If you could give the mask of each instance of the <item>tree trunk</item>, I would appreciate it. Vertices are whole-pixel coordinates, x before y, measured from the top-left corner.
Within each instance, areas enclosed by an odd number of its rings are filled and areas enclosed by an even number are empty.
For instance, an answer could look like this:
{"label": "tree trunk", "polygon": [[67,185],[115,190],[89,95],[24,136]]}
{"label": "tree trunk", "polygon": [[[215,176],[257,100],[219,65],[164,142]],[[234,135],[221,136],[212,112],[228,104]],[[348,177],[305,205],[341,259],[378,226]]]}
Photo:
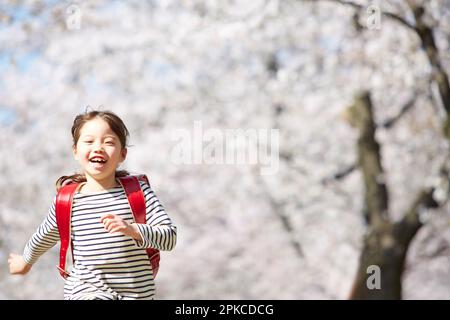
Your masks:
{"label": "tree trunk", "polygon": [[[401,281],[405,259],[409,244],[403,244],[401,240],[395,236],[393,224],[387,223],[374,228],[365,238],[362,251],[359,262],[359,266],[354,284],[350,294],[350,299],[363,299],[371,300],[375,299],[394,300],[402,298],[402,286]],[[374,281],[379,281],[379,286],[374,286]],[[378,269],[372,269],[374,265]]]}
{"label": "tree trunk", "polygon": [[[401,280],[408,248],[415,235],[422,225],[420,218],[420,211],[440,207],[433,197],[434,187],[430,187],[420,192],[410,208],[399,222],[394,223],[389,219],[388,210],[388,191],[386,186],[380,154],[380,147],[375,138],[376,126],[373,119],[372,106],[369,92],[363,92],[355,97],[355,102],[349,109],[350,123],[359,129],[358,147],[358,164],[362,172],[365,190],[364,197],[365,203],[364,214],[366,223],[368,228],[359,262],[359,266],[349,299],[402,299],[402,289]],[[448,163],[444,163],[440,171],[443,179],[448,179]]]}

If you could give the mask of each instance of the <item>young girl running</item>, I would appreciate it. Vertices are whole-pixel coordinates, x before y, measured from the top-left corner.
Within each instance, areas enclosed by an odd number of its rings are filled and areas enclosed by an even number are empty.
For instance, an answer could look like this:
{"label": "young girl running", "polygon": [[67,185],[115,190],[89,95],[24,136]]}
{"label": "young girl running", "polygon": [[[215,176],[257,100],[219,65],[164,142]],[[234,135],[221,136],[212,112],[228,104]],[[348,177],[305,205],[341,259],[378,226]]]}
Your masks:
{"label": "young girl running", "polygon": [[[118,165],[126,159],[128,131],[121,119],[110,111],[91,111],[77,116],[72,125],[73,155],[83,169],[83,173],[59,178],[56,183],[57,190],[70,180],[80,184],[73,198],[71,222],[71,235],[74,263],[69,275],[65,280],[64,291],[64,299],[153,299],[155,294],[154,276],[146,249],[150,247],[160,250],[170,251],[175,247],[177,230],[148,183],[140,182],[146,204],[146,224],[135,223],[125,191],[116,179],[129,173],[117,170]],[[26,274],[39,257],[56,244],[60,238],[55,214],[56,194],[47,216],[26,245],[22,255],[10,254],[8,261],[11,274]]]}

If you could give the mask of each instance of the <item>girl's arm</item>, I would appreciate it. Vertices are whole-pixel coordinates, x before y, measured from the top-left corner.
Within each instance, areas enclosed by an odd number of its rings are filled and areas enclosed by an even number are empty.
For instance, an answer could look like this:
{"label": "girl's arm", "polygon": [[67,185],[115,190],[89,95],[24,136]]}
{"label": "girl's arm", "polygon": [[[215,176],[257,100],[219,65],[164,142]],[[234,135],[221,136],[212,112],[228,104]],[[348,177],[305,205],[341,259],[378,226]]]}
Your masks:
{"label": "girl's arm", "polygon": [[32,265],[36,262],[39,257],[55,245],[59,240],[59,235],[58,228],[56,222],[55,208],[56,200],[56,196],[55,196],[46,218],[41,224],[38,228],[36,232],[32,235],[30,239],[26,245],[23,254],[23,259],[27,264]]}
{"label": "girl's arm", "polygon": [[163,207],[152,190],[149,185],[145,183],[141,183],[141,187],[144,193],[144,197],[146,202],[146,218],[147,224],[142,224],[134,223],[130,224],[120,217],[120,216],[108,213],[102,216],[100,220],[103,223],[106,230],[111,233],[120,232],[134,239],[136,244],[140,248],[153,248],[165,251],[170,251],[176,246],[177,230],[169,217],[165,212]]}
{"label": "girl's arm", "polygon": [[162,205],[159,201],[156,195],[149,185],[145,183],[141,183],[141,187],[143,191],[146,202],[146,213],[147,224],[132,224],[136,226],[141,236],[141,241],[135,239],[137,245],[141,248],[148,248],[150,247],[164,251],[170,251],[175,247],[177,238],[177,229],[170,218],[166,213]]}

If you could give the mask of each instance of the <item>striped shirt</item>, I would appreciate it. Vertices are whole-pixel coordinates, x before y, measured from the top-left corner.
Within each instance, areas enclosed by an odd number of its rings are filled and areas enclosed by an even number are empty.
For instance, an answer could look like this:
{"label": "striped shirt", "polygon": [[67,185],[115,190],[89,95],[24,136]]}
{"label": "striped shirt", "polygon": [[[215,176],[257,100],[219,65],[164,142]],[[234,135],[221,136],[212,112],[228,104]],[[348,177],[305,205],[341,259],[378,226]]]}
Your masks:
{"label": "striped shirt", "polygon": [[[110,213],[119,216],[130,224],[135,222],[124,190],[120,187],[94,193],[84,194],[76,192],[73,199],[71,227],[71,236],[73,247],[74,263],[64,286],[64,299],[153,299],[155,294],[154,277],[150,262],[145,249],[149,247],[165,251],[172,250],[176,244],[177,230],[153,191],[147,183],[140,182],[145,198],[147,224],[136,224],[142,237],[142,242],[118,232],[110,234],[100,221],[101,216]],[[30,264],[34,264],[40,256],[56,244],[59,240],[59,236],[55,213],[56,195],[46,218],[32,236],[25,247],[23,254],[24,260]]]}

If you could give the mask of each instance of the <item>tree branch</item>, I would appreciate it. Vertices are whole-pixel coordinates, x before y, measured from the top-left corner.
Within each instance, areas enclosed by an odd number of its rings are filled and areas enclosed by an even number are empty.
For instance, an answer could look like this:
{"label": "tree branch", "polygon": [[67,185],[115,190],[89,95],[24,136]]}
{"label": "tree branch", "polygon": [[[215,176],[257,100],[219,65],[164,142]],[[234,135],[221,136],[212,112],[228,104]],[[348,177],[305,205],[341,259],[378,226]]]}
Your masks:
{"label": "tree branch", "polygon": [[[416,99],[415,94],[401,109],[399,113],[395,116],[390,119],[386,120],[385,122],[380,125],[376,125],[376,129],[380,127],[387,129],[391,129],[401,118],[405,114],[413,107]],[[325,184],[333,180],[336,181],[343,179],[357,169],[358,165],[354,163],[347,166],[341,170],[337,172],[330,177],[322,178],[322,184]]]}
{"label": "tree branch", "polygon": [[[296,238],[295,240],[295,231],[289,219],[283,212],[283,205],[276,200],[266,186],[265,182],[261,181],[261,184],[263,187],[268,200],[272,208],[272,210],[280,220],[283,228],[287,233],[289,235],[291,244],[297,254],[300,258],[304,258],[304,253],[302,249],[300,244]],[[260,178],[262,180],[260,176],[257,174]]]}
{"label": "tree branch", "polygon": [[381,164],[380,147],[375,138],[376,127],[374,122],[372,110],[373,108],[369,92],[365,91],[356,96],[354,103],[349,109],[350,123],[359,129],[359,134],[357,146],[358,150],[358,165],[362,171],[365,188],[365,200],[367,208],[367,220],[370,225],[379,225],[385,223],[388,217],[388,194],[386,185],[384,179],[384,172]]}
{"label": "tree branch", "polygon": [[426,187],[418,194],[410,209],[406,211],[402,219],[394,225],[394,231],[401,242],[407,244],[428,219],[427,215],[429,210],[437,209],[444,206],[443,205],[448,201],[450,193],[450,154],[447,154],[447,156],[439,170],[438,176],[432,181],[432,185]]}
{"label": "tree branch", "polygon": [[[440,96],[445,109],[447,113],[450,113],[450,86],[448,76],[443,67],[440,59],[439,54],[434,37],[432,26],[427,25],[423,17],[426,10],[421,6],[416,4],[410,0],[406,0],[407,3],[413,13],[415,20],[415,25],[413,25],[408,22],[402,17],[394,13],[381,11],[381,15],[385,16],[401,24],[405,27],[415,32],[420,39],[422,47],[426,54],[431,66],[433,67],[434,78],[438,85]],[[315,0],[318,1],[328,1],[343,5],[350,6],[358,10],[363,10],[366,6],[346,0]],[[450,120],[445,123],[445,132],[449,140],[450,138]],[[302,0],[305,1],[313,1],[311,0]]]}
{"label": "tree branch", "polygon": [[415,95],[404,105],[403,106],[398,114],[390,119],[386,120],[384,123],[376,127],[380,127],[380,126],[386,129],[388,129],[392,128],[397,121],[401,119],[401,117],[409,111],[414,105],[415,99],[416,101],[416,97]]}
{"label": "tree branch", "polygon": [[355,163],[352,164],[347,166],[341,170],[337,172],[330,177],[326,177],[321,180],[321,183],[324,185],[334,180],[334,181],[338,181],[344,178],[350,174],[357,168],[357,164]]}
{"label": "tree branch", "polygon": [[432,27],[426,24],[424,17],[425,9],[421,6],[415,4],[411,1],[406,1],[413,12],[416,23],[415,30],[420,39],[422,47],[426,55],[433,70],[433,76],[438,86],[438,89],[442,103],[447,114],[447,120],[444,126],[446,138],[450,140],[450,123],[449,119],[450,109],[450,86],[448,76],[442,65],[434,37]]}

